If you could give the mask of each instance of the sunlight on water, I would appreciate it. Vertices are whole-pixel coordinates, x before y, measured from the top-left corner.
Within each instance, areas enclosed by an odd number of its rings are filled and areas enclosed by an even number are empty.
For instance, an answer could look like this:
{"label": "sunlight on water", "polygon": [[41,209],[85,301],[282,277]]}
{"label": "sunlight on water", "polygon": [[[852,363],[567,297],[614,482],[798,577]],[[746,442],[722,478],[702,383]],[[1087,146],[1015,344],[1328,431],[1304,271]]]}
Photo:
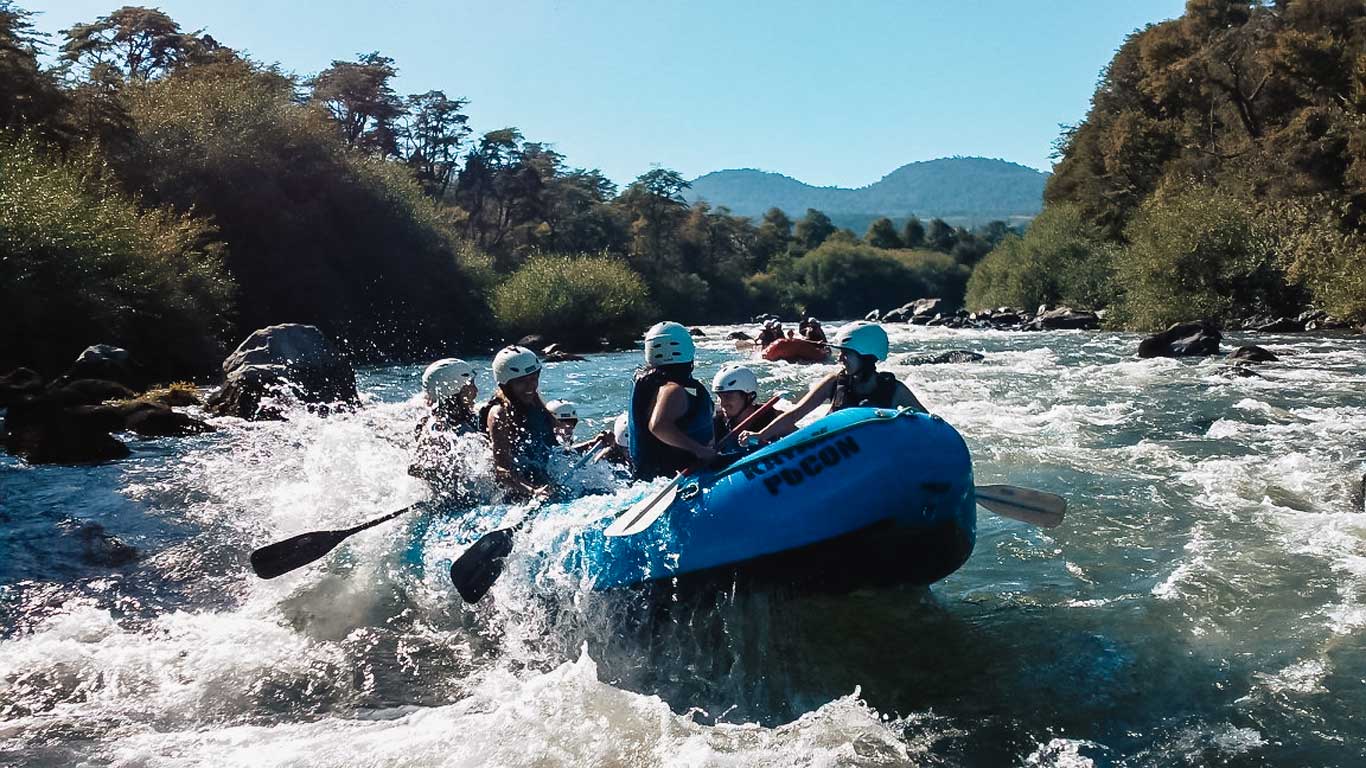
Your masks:
{"label": "sunlight on water", "polygon": [[[895,326],[890,367],[969,441],[979,483],[1007,482],[1065,494],[1072,503],[1064,526],[1044,531],[982,513],[976,552],[961,570],[930,589],[867,590],[841,596],[735,592],[675,603],[586,590],[554,546],[573,530],[625,508],[651,491],[592,465],[573,476],[586,497],[539,512],[526,505],[493,505],[466,516],[433,504],[426,484],[408,475],[421,365],[362,371],[365,408],[325,419],[295,409],[287,422],[249,424],[219,419],[220,432],[189,439],[134,441],[130,460],[93,468],[34,467],[0,456],[0,619],[0,764],[157,766],[690,765],[1351,765],[1366,755],[1366,522],[1361,499],[1366,445],[1366,344],[1356,339],[1273,337],[1263,342],[1286,362],[1259,367],[1260,378],[1226,378],[1221,360],[1137,360],[1136,337],[1118,334],[970,332]],[[542,391],[578,402],[581,438],[608,427],[627,399],[636,353],[621,353],[547,367]],[[415,512],[350,540],[322,562],[267,582],[251,577],[245,556],[253,547],[308,530],[346,527],[417,502]],[[449,586],[448,565],[479,532],[531,515],[501,578],[480,604],[465,607]],[[762,386],[794,400],[829,367],[758,362]],[[455,472],[482,497],[494,494],[486,446],[462,441]],[[90,522],[142,553],[127,566],[102,565],[79,530]],[[722,328],[708,328],[699,353],[702,378],[739,355]],[[959,348],[984,353],[978,363],[908,366],[908,356]]]}

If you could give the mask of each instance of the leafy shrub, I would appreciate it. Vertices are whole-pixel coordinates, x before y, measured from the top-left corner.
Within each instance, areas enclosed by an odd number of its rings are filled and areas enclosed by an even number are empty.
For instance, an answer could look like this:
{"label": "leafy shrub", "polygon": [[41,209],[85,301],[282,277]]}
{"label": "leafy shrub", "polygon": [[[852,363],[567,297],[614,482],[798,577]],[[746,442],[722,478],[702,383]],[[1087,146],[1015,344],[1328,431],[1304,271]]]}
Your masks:
{"label": "leafy shrub", "polygon": [[64,162],[50,158],[32,137],[0,134],[0,307],[4,307],[0,333],[0,370],[23,364],[50,373],[61,372],[88,344],[109,343],[127,348],[158,377],[209,370],[221,362],[234,286],[222,267],[222,245],[213,239],[213,230],[204,220],[163,210],[141,211],[133,199],[102,178],[100,165],[87,157]]}
{"label": "leafy shrub", "polygon": [[229,267],[241,286],[241,333],[267,324],[290,321],[316,324],[353,353],[374,358],[419,356],[486,338],[491,318],[486,299],[489,275],[486,261],[465,259],[449,215],[424,196],[408,168],[349,149],[317,108],[295,103],[291,81],[241,60],[197,65],[157,81],[129,86],[131,109],[136,120],[137,150],[121,162],[122,175],[151,198],[211,216],[230,248]]}
{"label": "leafy shrub", "polygon": [[1276,256],[1275,239],[1267,229],[1256,225],[1250,204],[1218,189],[1192,185],[1172,193],[1155,195],[1146,202],[1125,231],[1131,245],[1117,267],[1117,275],[1126,292],[1118,308],[1122,323],[1138,329],[1152,329],[1191,319],[1225,320],[1265,313],[1291,314],[1302,304],[1297,291],[1287,289],[1287,280]]}
{"label": "leafy shrub", "polygon": [[1080,308],[1102,308],[1113,298],[1113,259],[1116,248],[1103,242],[1098,229],[1086,223],[1076,207],[1068,205],[1052,205],[1036,218],[1023,237],[1010,235],[1000,242],[975,269],[968,283],[966,303],[972,309],[1008,306],[1031,309],[1042,304],[1065,304]]}
{"label": "leafy shrub", "polygon": [[1366,321],[1366,237],[1346,230],[1337,223],[1343,218],[1314,205],[1295,203],[1276,206],[1267,217],[1277,227],[1279,251],[1288,277],[1308,292],[1317,306],[1335,316],[1356,321]]}
{"label": "leafy shrub", "polygon": [[969,271],[946,254],[918,251],[881,249],[866,245],[833,240],[782,266],[765,277],[752,279],[749,284],[756,297],[776,297],[785,310],[831,317],[852,317],[864,315],[869,309],[895,307],[920,297],[942,297],[953,305],[961,302]]}
{"label": "leafy shrub", "polygon": [[511,339],[533,331],[580,348],[592,348],[603,338],[616,342],[634,339],[651,320],[654,312],[643,279],[621,261],[607,256],[575,256],[539,255],[531,258],[494,291],[493,305],[496,317],[505,334]]}

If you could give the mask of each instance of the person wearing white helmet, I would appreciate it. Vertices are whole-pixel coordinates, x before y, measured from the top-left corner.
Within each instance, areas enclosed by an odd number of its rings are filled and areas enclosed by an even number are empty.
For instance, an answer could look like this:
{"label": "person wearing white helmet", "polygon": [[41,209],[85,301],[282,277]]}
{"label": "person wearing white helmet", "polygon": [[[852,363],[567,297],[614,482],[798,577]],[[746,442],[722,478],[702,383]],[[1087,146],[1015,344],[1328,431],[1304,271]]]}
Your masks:
{"label": "person wearing white helmet", "polygon": [[745,432],[739,437],[742,445],[756,437],[760,443],[771,442],[795,431],[796,423],[820,405],[828,401],[832,412],[846,407],[867,406],[886,408],[910,408],[922,412],[927,411],[907,386],[890,373],[876,371],[877,362],[886,360],[889,352],[889,342],[885,330],[879,325],[865,321],[856,321],[840,328],[830,346],[839,350],[842,370],[823,378],[789,411],[783,414],[762,430]]}
{"label": "person wearing white helmet", "polygon": [[766,346],[777,340],[783,338],[783,332],[780,321],[770,319],[765,322],[756,339],[756,345],[761,348]]}
{"label": "person wearing white helmet", "polygon": [[479,419],[491,440],[496,478],[516,497],[547,498],[552,492],[547,467],[552,450],[558,446],[555,418],[542,400],[538,391],[541,365],[535,353],[519,345],[502,348],[495,356],[492,367],[497,387],[494,397],[481,410]]}
{"label": "person wearing white helmet", "polygon": [[[714,419],[714,436],[716,448],[721,454],[738,450],[739,445],[735,438],[724,440],[731,431],[757,411],[758,378],[752,369],[743,365],[732,364],[723,367],[713,378],[712,389],[717,401],[717,413]],[[749,426],[753,432],[761,429],[773,421],[779,414],[772,408],[750,421]]]}
{"label": "person wearing white helmet", "polygon": [[478,392],[475,382],[475,370],[468,362],[454,358],[445,358],[433,362],[422,373],[422,387],[428,411],[417,427],[414,457],[408,471],[410,475],[424,479],[441,495],[450,495],[460,492],[459,478],[453,475],[452,453],[456,446],[454,438],[480,431],[474,407]]}
{"label": "person wearing white helmet", "polygon": [[808,317],[803,323],[801,327],[802,333],[802,338],[817,343],[823,343],[828,341],[827,337],[819,321],[814,317]]}
{"label": "person wearing white helmet", "polygon": [[689,331],[677,322],[661,322],[648,329],[644,338],[645,367],[638,375],[634,385],[628,419],[631,460],[639,480],[671,475],[717,457],[712,442],[713,402],[705,387],[693,377],[695,346]]}
{"label": "person wearing white helmet", "polygon": [[555,419],[555,428],[556,436],[563,445],[572,445],[574,432],[579,420],[576,407],[572,402],[564,400],[554,400],[546,403],[546,408]]}

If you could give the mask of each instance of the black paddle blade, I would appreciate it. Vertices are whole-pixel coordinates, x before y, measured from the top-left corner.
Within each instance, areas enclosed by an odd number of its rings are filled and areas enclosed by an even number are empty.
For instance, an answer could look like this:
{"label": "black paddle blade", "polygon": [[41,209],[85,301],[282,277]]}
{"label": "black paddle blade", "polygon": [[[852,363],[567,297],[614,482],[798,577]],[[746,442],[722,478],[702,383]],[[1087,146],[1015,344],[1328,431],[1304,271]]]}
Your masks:
{"label": "black paddle blade", "polygon": [[466,603],[473,604],[483,597],[502,573],[505,559],[513,547],[513,529],[503,528],[486,534],[453,562],[451,568],[451,580]]}
{"label": "black paddle blade", "polygon": [[250,557],[250,563],[257,576],[263,579],[271,579],[310,563],[324,556],[353,532],[349,530],[329,530],[305,533],[254,550]]}

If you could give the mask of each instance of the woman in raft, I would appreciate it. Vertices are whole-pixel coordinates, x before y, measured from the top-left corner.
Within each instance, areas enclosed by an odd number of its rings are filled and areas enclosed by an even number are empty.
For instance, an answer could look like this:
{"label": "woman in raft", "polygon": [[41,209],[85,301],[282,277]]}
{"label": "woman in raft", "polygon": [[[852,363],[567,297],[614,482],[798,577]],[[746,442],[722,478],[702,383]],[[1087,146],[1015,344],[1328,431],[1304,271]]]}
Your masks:
{"label": "woman in raft", "polygon": [[[743,365],[732,364],[722,368],[714,377],[712,390],[716,398],[717,412],[714,418],[714,437],[716,450],[723,454],[735,452],[740,448],[737,438],[724,439],[732,430],[747,419],[760,408],[757,396],[759,379],[752,369]],[[775,409],[769,409],[746,425],[754,432],[766,427],[781,413]]]}
{"label": "woman in raft", "polygon": [[517,346],[509,346],[499,351],[492,362],[497,388],[495,395],[481,410],[480,419],[492,445],[495,475],[512,500],[548,499],[554,491],[549,475],[548,463],[552,453],[560,446],[556,434],[556,421],[539,394],[540,361],[532,350]]}
{"label": "woman in raft", "polygon": [[839,350],[843,370],[829,375],[817,383],[791,410],[779,416],[761,430],[747,430],[740,436],[740,445],[746,445],[756,440],[761,444],[771,442],[795,431],[797,422],[828,400],[832,412],[846,407],[867,406],[886,408],[909,408],[923,412],[927,411],[907,386],[890,373],[876,371],[878,361],[885,361],[889,352],[889,342],[885,330],[879,325],[864,321],[856,321],[840,328],[831,346]]}
{"label": "woman in raft", "polygon": [[453,460],[457,437],[478,433],[479,425],[474,406],[478,393],[475,381],[475,371],[469,363],[455,358],[445,358],[434,362],[425,369],[422,376],[423,391],[428,411],[416,429],[414,459],[408,470],[409,474],[427,481],[441,495],[451,495],[458,491],[460,478],[453,472],[458,463]]}

